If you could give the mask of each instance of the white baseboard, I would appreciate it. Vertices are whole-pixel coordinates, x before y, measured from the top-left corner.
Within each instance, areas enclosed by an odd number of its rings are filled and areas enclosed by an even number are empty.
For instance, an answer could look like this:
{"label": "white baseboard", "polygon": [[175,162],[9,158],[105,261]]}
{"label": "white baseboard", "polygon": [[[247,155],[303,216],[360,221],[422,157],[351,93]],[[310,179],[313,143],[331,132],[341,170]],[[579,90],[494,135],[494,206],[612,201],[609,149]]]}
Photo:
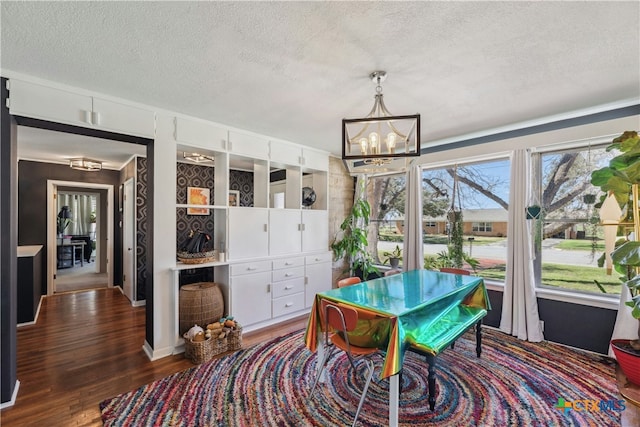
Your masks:
{"label": "white baseboard", "polygon": [[160,359],[164,357],[171,356],[173,353],[174,347],[168,347],[158,350],[153,350],[146,340],[142,348],[145,353],[150,360],[153,361]]}
{"label": "white baseboard", "polygon": [[16,401],[18,392],[20,386],[20,382],[21,381],[17,380],[16,381],[13,393],[10,401],[1,403],[0,405],[0,409],[4,409],[10,407],[14,405]]}
{"label": "white baseboard", "polygon": [[45,299],[46,295],[41,295],[38,305],[35,315],[34,320],[32,321],[16,324],[17,328],[30,325],[35,325],[37,322],[43,299],[44,297]]}
{"label": "white baseboard", "polygon": [[133,301],[131,302],[132,306],[137,307],[146,306],[146,300],[141,300],[139,301]]}

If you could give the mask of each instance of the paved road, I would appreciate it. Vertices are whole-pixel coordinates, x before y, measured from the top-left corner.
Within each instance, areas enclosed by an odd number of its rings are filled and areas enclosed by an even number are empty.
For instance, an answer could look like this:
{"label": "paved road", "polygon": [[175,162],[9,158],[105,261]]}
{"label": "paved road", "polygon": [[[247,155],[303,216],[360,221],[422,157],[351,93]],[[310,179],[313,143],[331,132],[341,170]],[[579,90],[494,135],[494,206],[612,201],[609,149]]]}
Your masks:
{"label": "paved road", "polygon": [[[569,265],[592,266],[597,267],[597,258],[602,254],[598,253],[596,259],[592,259],[591,253],[587,251],[573,251],[557,249],[555,247],[562,239],[546,239],[543,241],[542,258],[544,262],[565,264]],[[467,253],[471,252],[472,257],[477,258],[505,260],[507,255],[506,240],[488,245],[474,245],[470,248],[469,242],[465,242],[464,249]],[[424,255],[433,255],[446,250],[446,245],[438,244],[424,244]],[[397,243],[391,242],[379,241],[379,249],[386,251],[392,251]]]}

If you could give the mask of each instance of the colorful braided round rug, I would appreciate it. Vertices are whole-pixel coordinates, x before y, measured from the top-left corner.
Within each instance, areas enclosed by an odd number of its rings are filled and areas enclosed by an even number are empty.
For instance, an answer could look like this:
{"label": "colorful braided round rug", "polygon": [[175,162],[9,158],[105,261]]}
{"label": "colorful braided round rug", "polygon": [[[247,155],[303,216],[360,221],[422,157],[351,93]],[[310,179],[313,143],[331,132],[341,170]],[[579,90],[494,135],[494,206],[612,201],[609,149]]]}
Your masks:
{"label": "colorful braided round rug", "polygon": [[[404,363],[399,419],[401,425],[460,426],[620,426],[620,405],[612,360],[548,343],[528,343],[498,332],[484,329],[482,358],[476,358],[474,336],[466,335],[438,357],[436,408],[430,412],[427,400],[427,365],[423,357],[408,352]],[[104,401],[100,405],[104,424],[108,426],[134,425],[201,426],[341,426],[351,425],[364,380],[363,366],[353,371],[343,353],[335,353],[327,366],[330,380],[318,386],[311,400],[309,394],[315,373],[316,355],[306,348],[300,331],[198,366]],[[377,370],[357,425],[388,426],[388,381],[379,379]]]}

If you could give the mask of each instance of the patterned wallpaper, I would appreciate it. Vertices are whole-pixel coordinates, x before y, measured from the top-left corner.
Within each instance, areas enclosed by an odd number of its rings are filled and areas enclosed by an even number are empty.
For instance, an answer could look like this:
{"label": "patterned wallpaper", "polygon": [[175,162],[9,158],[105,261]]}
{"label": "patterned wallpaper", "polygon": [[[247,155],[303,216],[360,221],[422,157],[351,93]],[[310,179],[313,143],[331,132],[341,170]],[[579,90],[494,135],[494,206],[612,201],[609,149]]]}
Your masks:
{"label": "patterned wallpaper", "polygon": [[138,157],[136,164],[137,175],[136,184],[136,222],[137,226],[136,245],[136,266],[137,272],[136,295],[136,301],[146,300],[146,290],[147,276],[146,263],[147,253],[146,249],[147,235],[147,185],[148,181],[147,172],[147,162],[146,158]]}
{"label": "patterned wallpaper", "polygon": [[[208,188],[210,192],[210,200],[214,200],[214,167],[182,163],[178,163],[176,175],[177,180],[176,199],[176,204],[187,204],[187,187],[195,187]],[[177,250],[182,249],[188,241],[190,230],[198,230],[210,234],[213,238],[214,228],[214,213],[210,211],[209,215],[187,215],[187,209],[181,208],[176,210],[176,224]],[[230,178],[229,189],[240,191],[240,206],[253,206],[253,172],[230,170]]]}
{"label": "patterned wallpaper", "polygon": [[[137,282],[137,291],[136,300],[145,300],[147,277],[146,265],[147,215],[147,165],[146,158],[137,158],[136,203],[137,242],[136,254]],[[200,187],[210,189],[210,199],[214,200],[214,168],[205,166],[182,163],[177,163],[176,179],[177,179],[176,204],[187,204],[187,187]],[[188,240],[189,230],[200,230],[213,235],[214,231],[214,221],[213,213],[206,215],[187,215],[184,208],[176,209],[176,225],[177,249],[185,246]],[[231,170],[229,188],[240,192],[240,206],[253,206],[254,195],[253,188],[253,172]]]}

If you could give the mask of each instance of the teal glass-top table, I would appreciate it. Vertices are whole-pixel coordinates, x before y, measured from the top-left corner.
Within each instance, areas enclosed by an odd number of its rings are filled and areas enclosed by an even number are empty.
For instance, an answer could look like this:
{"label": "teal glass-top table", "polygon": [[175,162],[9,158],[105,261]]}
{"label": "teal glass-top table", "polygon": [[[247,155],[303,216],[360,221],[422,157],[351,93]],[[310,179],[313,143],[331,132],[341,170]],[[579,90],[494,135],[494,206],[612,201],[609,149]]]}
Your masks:
{"label": "teal glass-top table", "polygon": [[381,378],[390,377],[389,426],[396,426],[398,421],[398,397],[399,391],[398,378],[406,350],[410,349],[429,356],[429,400],[432,411],[435,404],[435,357],[474,324],[479,324],[490,308],[489,301],[483,279],[479,277],[436,272],[428,270],[415,270],[367,281],[317,294],[309,319],[305,336],[305,342],[308,348],[315,351],[323,329],[320,313],[320,300],[325,299],[355,307],[365,318],[374,320],[363,321],[364,327],[358,329],[360,337],[349,338],[358,340],[358,344],[381,348],[386,352]]}

